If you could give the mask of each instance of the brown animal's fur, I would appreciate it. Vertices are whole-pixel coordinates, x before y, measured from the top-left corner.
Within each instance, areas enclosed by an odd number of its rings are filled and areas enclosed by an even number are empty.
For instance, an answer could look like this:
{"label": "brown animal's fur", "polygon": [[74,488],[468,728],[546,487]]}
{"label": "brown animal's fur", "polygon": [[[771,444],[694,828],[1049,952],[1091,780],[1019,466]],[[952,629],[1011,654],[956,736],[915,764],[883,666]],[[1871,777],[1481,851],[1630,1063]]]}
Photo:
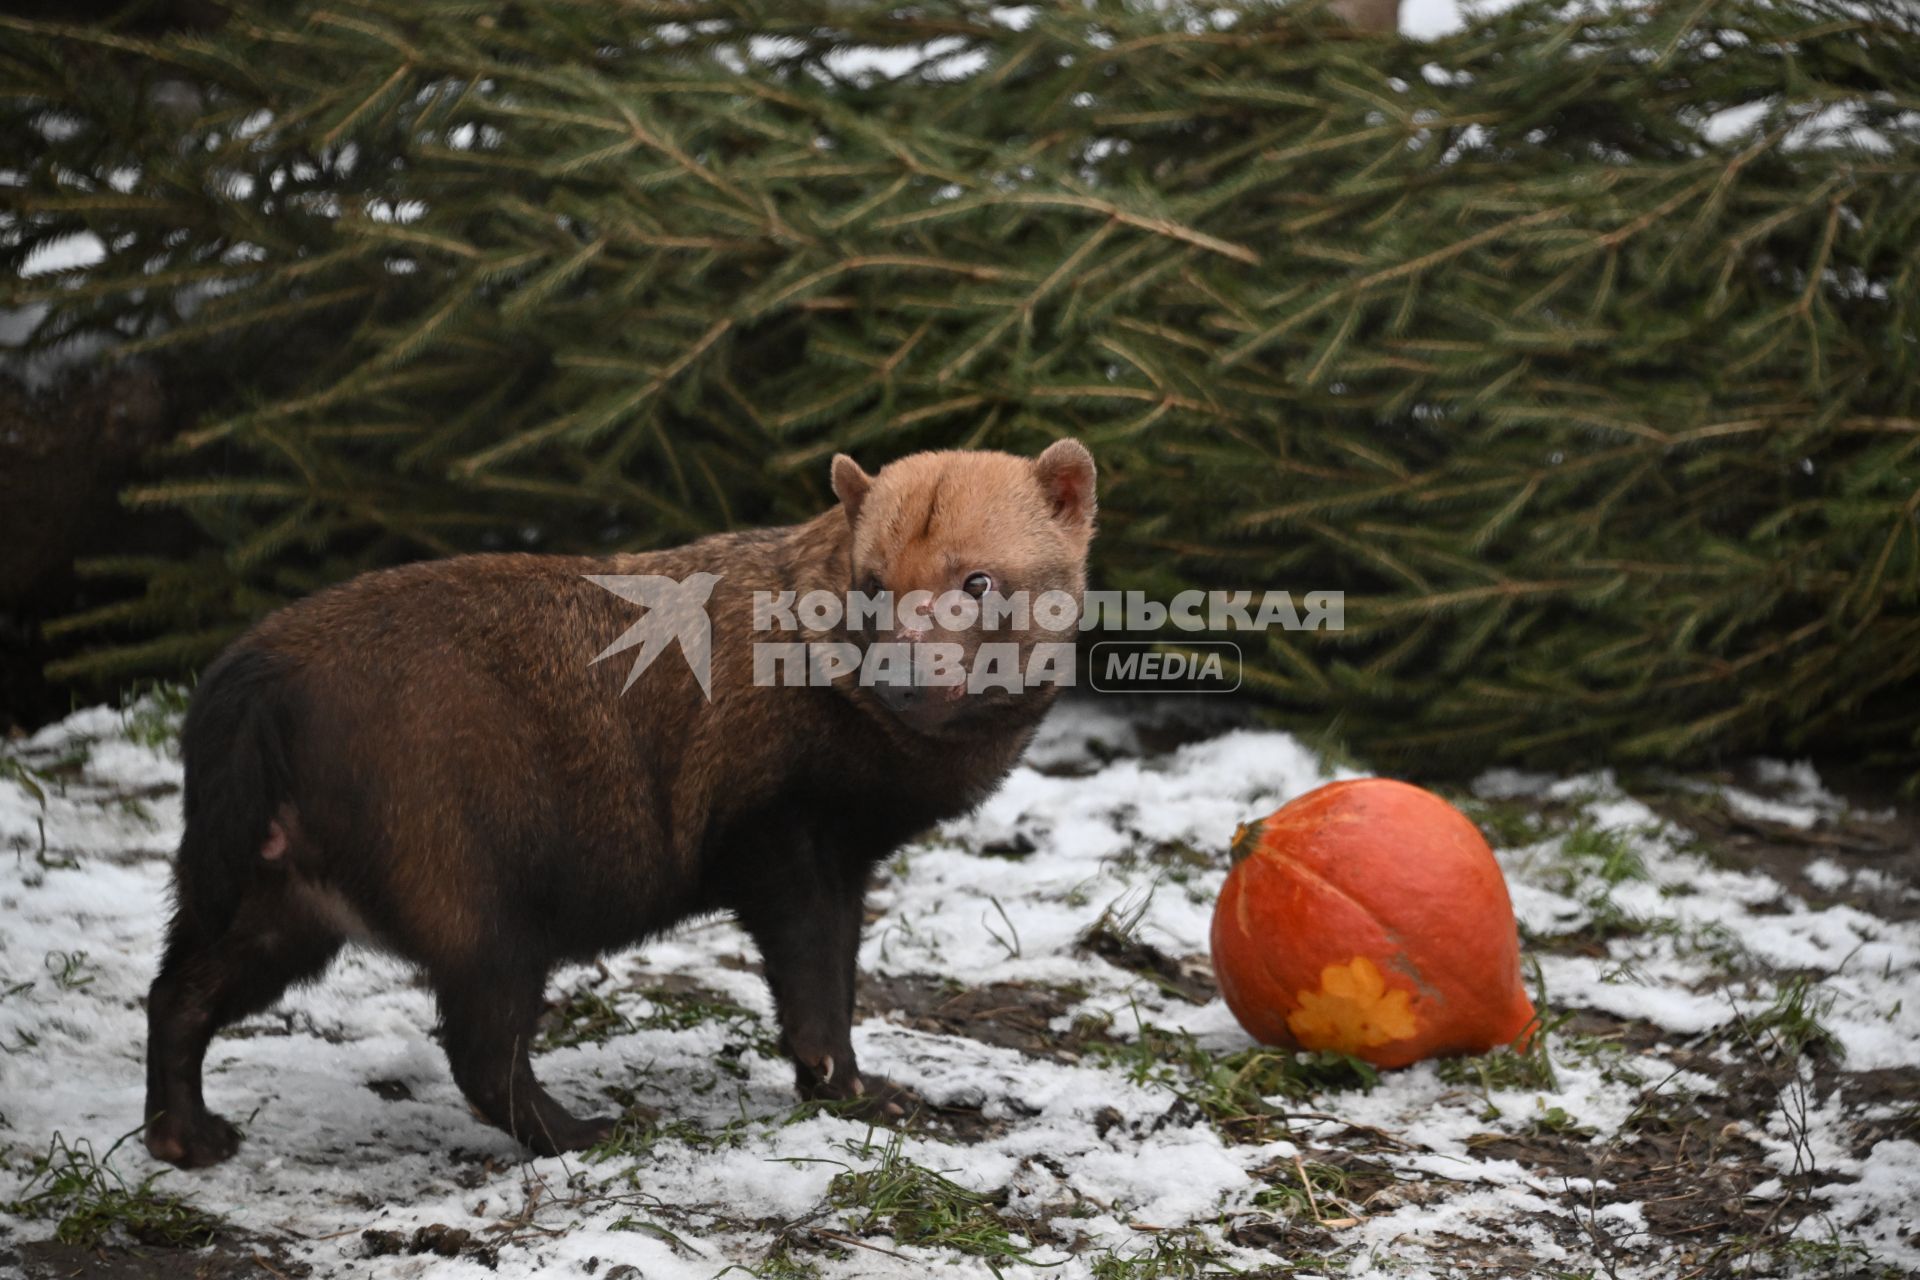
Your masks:
{"label": "brown animal's fur", "polygon": [[[797,527],[715,536],[671,551],[598,559],[498,554],[428,562],[366,575],[281,611],[244,636],[205,673],[184,727],[187,823],[176,871],[177,908],[151,999],[146,1143],[157,1157],[190,1167],[230,1155],[238,1135],[201,1100],[200,1061],[215,1030],[320,973],[347,937],[372,940],[423,967],[439,999],[454,1076],[480,1113],[542,1153],[582,1147],[604,1135],[607,1122],[572,1117],[533,1079],[527,1049],[551,966],[627,945],[702,911],[732,910],[758,943],[802,1094],[895,1105],[893,1094],[862,1081],[850,1044],[854,966],[869,871],[914,832],[979,803],[1005,776],[1052,697],[1051,687],[919,700],[917,690],[866,689],[848,677],[826,687],[757,687],[753,642],[786,639],[751,630],[754,591],[834,592],[876,580],[892,592],[956,590],[976,570],[990,573],[998,590],[1081,594],[1093,516],[1093,461],[1068,440],[1033,461],[996,453],[915,454],[870,477],[844,456],[832,468],[841,506]],[[718,575],[707,607],[712,623],[711,702],[678,652],[661,653],[623,696],[626,660],[592,661],[642,613],[586,575]],[[874,642],[842,629],[810,638]],[[909,619],[893,638],[925,639]]]}

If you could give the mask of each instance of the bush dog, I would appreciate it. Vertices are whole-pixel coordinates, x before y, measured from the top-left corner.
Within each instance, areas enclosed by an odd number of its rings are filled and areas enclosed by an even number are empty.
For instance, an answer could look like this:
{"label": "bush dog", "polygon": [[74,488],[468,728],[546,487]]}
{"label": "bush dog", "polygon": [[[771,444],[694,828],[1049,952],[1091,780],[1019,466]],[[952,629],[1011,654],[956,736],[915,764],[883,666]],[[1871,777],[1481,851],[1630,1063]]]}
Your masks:
{"label": "bush dog", "polygon": [[[613,1121],[573,1116],[535,1080],[528,1055],[550,969],[635,943],[693,915],[730,910],[757,944],[800,1095],[898,1116],[904,1091],[860,1072],[851,1044],[856,956],[870,871],[917,831],[974,807],[1006,777],[1057,690],[869,685],[847,676],[804,688],[755,682],[756,623],[755,592],[860,591],[1082,595],[1095,514],[1095,463],[1080,443],[1062,439],[1032,460],[984,450],[916,453],[869,475],[845,455],[831,462],[837,507],[794,527],[719,534],[670,551],[594,558],[514,554],[465,556],[369,573],[280,610],[239,639],[203,673],[184,722],[185,826],[174,874],[175,907],[150,1001],[145,1143],[156,1158],[189,1168],[231,1156],[239,1133],[202,1101],[202,1058],[215,1031],[320,975],[347,939],[376,944],[420,966],[437,998],[452,1076],[478,1113],[541,1155],[588,1147],[606,1135]],[[709,587],[710,684],[703,687],[691,654],[660,653],[625,689],[630,663],[594,660],[645,613],[588,575],[650,575]],[[867,653],[878,637],[921,654],[931,614],[895,615],[891,633],[854,614],[826,633]],[[994,637],[1022,645],[1073,638],[1029,620]],[[980,627],[952,636],[973,657]]]}

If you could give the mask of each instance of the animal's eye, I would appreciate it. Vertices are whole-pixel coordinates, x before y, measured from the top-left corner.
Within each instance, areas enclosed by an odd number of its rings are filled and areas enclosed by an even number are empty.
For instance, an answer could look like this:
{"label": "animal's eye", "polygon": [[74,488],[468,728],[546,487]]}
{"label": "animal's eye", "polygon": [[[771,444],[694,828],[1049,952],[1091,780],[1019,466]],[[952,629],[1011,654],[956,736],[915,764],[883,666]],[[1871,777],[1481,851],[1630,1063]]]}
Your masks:
{"label": "animal's eye", "polygon": [[984,572],[975,571],[968,576],[962,585],[967,594],[976,598],[982,597],[993,589],[994,582],[991,576]]}

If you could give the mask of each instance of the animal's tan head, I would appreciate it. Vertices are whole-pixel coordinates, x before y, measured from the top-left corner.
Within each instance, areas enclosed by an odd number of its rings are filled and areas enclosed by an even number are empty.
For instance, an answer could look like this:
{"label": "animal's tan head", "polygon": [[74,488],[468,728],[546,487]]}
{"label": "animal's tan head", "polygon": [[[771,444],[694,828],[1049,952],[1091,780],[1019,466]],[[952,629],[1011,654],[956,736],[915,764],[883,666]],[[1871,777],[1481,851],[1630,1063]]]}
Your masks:
{"label": "animal's tan head", "polygon": [[[892,605],[890,625],[851,630],[866,644],[910,645],[912,678],[875,683],[880,700],[911,726],[930,732],[991,714],[1023,696],[1043,703],[1052,690],[1011,690],[984,677],[989,662],[1006,664],[1012,645],[1020,677],[1031,673],[1037,646],[1070,644],[1075,635],[1096,511],[1094,460],[1083,445],[1066,438],[1032,459],[990,451],[942,451],[908,455],[871,476],[845,454],[834,457],[831,480],[852,528],[850,589],[868,596],[882,596]],[[940,657],[932,645],[957,646],[966,678],[957,684],[939,676]],[[976,613],[970,625],[953,625]]]}

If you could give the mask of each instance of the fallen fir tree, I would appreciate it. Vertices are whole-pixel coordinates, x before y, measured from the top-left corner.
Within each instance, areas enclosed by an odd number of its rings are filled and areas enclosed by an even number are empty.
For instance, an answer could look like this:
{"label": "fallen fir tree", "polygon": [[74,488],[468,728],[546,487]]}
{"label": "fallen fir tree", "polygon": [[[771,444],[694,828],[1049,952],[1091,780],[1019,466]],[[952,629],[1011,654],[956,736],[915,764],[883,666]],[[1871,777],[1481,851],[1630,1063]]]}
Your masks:
{"label": "fallen fir tree", "polygon": [[[341,2],[227,5],[222,21],[166,36],[0,18],[10,220],[1,233],[13,307],[44,304],[35,350],[111,338],[115,358],[159,365],[203,406],[126,501],[190,514],[202,549],[184,562],[127,551],[87,566],[127,584],[123,601],[55,624],[97,642],[62,673],[112,678],[197,664],[262,610],[367,566],[467,549],[637,549],[821,509],[834,450],[873,466],[913,448],[1088,442],[1103,465],[1101,584],[1166,597],[1183,588],[1344,589],[1346,631],[1246,636],[1247,683],[1296,724],[1330,730],[1380,761],[1676,760],[1722,750],[1837,749],[1911,769],[1920,719],[1920,20],[1909,5],[1818,0],[1523,5],[1433,44],[1358,35],[1304,7],[692,4]],[[35,275],[35,259],[78,231],[99,237],[100,261]]]}

